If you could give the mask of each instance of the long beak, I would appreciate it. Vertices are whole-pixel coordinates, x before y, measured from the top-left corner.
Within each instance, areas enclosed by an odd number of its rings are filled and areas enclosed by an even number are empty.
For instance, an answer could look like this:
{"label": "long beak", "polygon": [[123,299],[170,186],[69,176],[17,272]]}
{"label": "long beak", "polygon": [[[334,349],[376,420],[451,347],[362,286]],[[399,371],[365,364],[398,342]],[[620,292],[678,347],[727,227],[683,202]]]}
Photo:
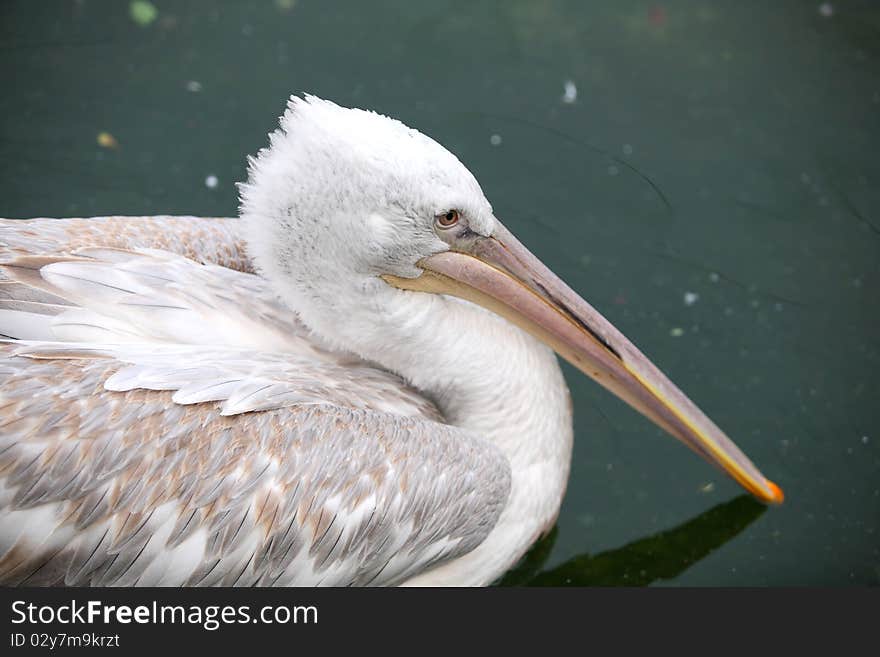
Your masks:
{"label": "long beak", "polygon": [[561,356],[713,464],[721,468],[757,498],[768,503],[781,503],[784,498],[782,490],[764,476],[729,438],[642,353],[606,319],[555,275],[532,254],[499,222],[492,236],[467,240],[463,246],[424,259],[418,263],[425,273],[414,279],[386,276],[385,280],[399,288],[454,295],[486,307],[516,324],[550,346]]}

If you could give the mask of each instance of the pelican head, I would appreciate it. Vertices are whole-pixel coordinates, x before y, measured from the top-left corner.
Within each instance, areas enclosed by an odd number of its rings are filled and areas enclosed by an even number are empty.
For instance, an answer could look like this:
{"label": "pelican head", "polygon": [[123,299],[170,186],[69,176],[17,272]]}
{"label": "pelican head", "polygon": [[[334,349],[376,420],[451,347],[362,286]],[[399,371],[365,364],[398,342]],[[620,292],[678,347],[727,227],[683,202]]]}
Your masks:
{"label": "pelican head", "polygon": [[251,253],[261,272],[274,283],[312,330],[335,346],[375,359],[375,354],[357,347],[375,338],[370,320],[384,312],[383,300],[416,294],[454,296],[485,307],[528,332],[727,474],[762,501],[781,503],[782,490],[765,477],[722,431],[605,318],[550,271],[501,224],[473,175],[454,155],[428,137],[388,117],[310,97],[292,98],[276,132],[270,135],[270,146],[250,160],[249,181],[241,186],[241,210]]}

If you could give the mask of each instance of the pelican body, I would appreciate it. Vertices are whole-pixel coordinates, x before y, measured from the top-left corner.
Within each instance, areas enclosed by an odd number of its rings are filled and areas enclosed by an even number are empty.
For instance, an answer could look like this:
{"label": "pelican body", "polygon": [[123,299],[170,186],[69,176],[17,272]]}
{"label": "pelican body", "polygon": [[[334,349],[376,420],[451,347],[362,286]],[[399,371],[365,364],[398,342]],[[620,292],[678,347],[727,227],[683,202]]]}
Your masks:
{"label": "pelican body", "polygon": [[393,119],[307,96],[292,98],[269,145],[250,161],[239,218],[121,217],[0,221],[0,582],[29,585],[488,585],[498,578],[555,522],[568,480],[573,436],[571,402],[554,351],[769,503],[781,502],[782,494],[703,413],[604,318],[541,263],[501,224],[471,173],[442,145]]}

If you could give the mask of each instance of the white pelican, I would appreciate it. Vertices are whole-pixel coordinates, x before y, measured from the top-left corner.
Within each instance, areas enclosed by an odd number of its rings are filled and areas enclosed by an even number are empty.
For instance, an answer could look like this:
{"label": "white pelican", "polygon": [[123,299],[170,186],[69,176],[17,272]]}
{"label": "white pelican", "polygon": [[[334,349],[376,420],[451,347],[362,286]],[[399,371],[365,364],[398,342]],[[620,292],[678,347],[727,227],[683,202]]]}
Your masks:
{"label": "white pelican", "polygon": [[0,223],[0,334],[9,338],[0,343],[0,581],[34,585],[487,585],[512,566],[557,517],[568,476],[573,436],[570,397],[552,349],[769,503],[782,501],[781,489],[764,477],[724,434],[617,330],[527,251],[496,218],[477,181],[455,156],[428,137],[387,117],[307,96],[292,99],[268,147],[250,160],[249,181],[241,186],[241,219],[166,217],[7,220]]}

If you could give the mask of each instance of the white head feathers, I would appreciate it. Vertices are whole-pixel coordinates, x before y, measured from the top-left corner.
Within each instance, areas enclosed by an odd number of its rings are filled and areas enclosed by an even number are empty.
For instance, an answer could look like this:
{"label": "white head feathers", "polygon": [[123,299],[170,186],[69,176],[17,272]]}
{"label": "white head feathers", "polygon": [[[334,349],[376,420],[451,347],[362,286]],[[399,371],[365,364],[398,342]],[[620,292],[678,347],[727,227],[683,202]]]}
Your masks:
{"label": "white head feathers", "polygon": [[349,312],[376,302],[365,297],[378,294],[377,282],[390,290],[377,276],[384,274],[412,277],[418,276],[417,260],[448,249],[448,245],[437,237],[433,227],[434,216],[455,208],[468,218],[470,230],[488,236],[496,225],[491,208],[471,172],[451,153],[430,138],[396,120],[370,111],[344,108],[313,96],[291,97],[278,129],[270,135],[270,145],[249,161],[249,181],[241,186],[241,216],[245,223],[249,249],[259,270],[301,314],[304,321],[321,334],[333,323],[335,312],[325,307],[328,303],[345,304]]}

